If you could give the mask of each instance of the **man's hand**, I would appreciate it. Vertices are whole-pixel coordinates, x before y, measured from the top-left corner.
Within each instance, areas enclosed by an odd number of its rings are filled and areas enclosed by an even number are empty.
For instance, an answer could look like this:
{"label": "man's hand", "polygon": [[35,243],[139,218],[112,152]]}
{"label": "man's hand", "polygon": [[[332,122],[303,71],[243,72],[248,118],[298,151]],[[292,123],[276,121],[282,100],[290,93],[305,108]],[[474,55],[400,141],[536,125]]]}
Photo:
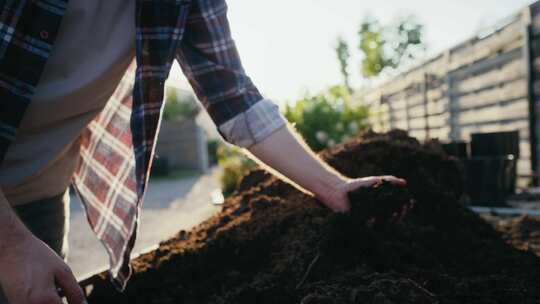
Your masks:
{"label": "man's hand", "polygon": [[67,298],[69,304],[82,304],[86,303],[83,293],[70,269],[56,253],[40,240],[33,236],[30,232],[26,232],[22,238],[4,247],[4,250],[0,254],[0,283],[5,293],[10,304],[63,304],[57,288],[61,289]]}
{"label": "man's hand", "polygon": [[392,176],[373,176],[354,179],[344,179],[335,185],[316,194],[316,195],[327,207],[336,212],[348,212],[350,209],[350,203],[348,197],[348,193],[362,187],[372,187],[385,181],[400,186],[406,186],[406,180]]}

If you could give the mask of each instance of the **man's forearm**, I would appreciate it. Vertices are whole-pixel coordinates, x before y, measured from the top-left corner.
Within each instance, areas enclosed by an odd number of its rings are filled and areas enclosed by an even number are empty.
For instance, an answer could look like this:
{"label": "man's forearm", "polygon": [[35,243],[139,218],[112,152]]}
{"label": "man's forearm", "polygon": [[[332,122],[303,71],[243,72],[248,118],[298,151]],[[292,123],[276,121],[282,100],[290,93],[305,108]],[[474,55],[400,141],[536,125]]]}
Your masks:
{"label": "man's forearm", "polygon": [[248,148],[249,152],[258,160],[268,166],[271,171],[276,171],[293,183],[314,194],[320,196],[333,190],[340,184],[344,183],[347,179],[325,163],[307,146],[303,140],[289,124],[287,126],[280,129],[262,141]]}

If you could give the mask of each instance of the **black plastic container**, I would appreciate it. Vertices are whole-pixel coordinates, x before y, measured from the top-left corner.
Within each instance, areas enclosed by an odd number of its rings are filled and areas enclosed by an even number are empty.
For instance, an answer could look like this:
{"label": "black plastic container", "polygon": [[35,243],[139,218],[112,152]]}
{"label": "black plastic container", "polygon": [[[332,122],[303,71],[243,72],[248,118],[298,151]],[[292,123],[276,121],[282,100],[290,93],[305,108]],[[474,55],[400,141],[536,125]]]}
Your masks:
{"label": "black plastic container", "polygon": [[482,133],[475,133],[471,135],[471,157],[497,156],[515,155],[514,156],[517,160],[520,156],[519,141],[519,131],[508,131],[506,132]]}
{"label": "black plastic container", "polygon": [[471,204],[479,206],[500,206],[505,205],[508,195],[511,194],[510,189],[515,188],[515,184],[516,160],[513,155],[505,155],[507,156],[477,157],[463,160],[465,169],[466,194],[468,195]]}
{"label": "black plastic container", "polygon": [[[499,132],[487,133],[476,133],[471,135],[471,157],[505,157],[508,155],[514,155],[515,163],[520,156],[520,145],[519,131],[514,131]],[[515,164],[514,167],[507,178],[509,179],[507,189],[508,194],[515,194],[516,190],[517,176],[517,167]]]}

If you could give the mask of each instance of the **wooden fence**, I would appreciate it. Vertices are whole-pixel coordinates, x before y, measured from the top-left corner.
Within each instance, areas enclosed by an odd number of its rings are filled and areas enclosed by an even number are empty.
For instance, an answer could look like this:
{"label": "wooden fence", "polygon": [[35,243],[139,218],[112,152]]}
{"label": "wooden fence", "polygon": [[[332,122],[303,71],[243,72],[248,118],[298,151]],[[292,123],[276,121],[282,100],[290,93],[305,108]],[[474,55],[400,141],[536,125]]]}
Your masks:
{"label": "wooden fence", "polygon": [[518,174],[521,178],[522,184],[537,176],[539,159],[538,130],[540,123],[536,118],[540,112],[537,100],[540,95],[540,1],[509,18],[489,33],[475,37],[456,46],[384,84],[368,91],[364,97],[366,102],[372,106],[373,112],[371,122],[376,130],[384,131],[394,128],[401,128],[409,131],[411,135],[420,138],[438,138],[443,141],[460,140],[470,140],[471,133],[518,130],[520,135],[520,158],[518,162]]}

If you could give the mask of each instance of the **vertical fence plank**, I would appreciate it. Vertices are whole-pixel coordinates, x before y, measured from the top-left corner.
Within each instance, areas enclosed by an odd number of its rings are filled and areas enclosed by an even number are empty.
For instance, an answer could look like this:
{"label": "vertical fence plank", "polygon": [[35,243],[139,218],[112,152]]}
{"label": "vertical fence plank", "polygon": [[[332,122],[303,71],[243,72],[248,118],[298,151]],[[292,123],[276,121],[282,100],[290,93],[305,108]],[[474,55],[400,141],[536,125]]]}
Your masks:
{"label": "vertical fence plank", "polygon": [[538,149],[538,143],[536,125],[537,118],[536,117],[536,98],[534,90],[535,73],[533,68],[534,56],[531,44],[532,37],[531,14],[531,10],[528,6],[524,11],[522,16],[523,22],[523,35],[524,39],[523,50],[523,54],[527,83],[527,96],[529,107],[529,130],[530,152],[530,164],[532,175],[532,182],[534,186],[538,185],[538,157],[537,153]]}

